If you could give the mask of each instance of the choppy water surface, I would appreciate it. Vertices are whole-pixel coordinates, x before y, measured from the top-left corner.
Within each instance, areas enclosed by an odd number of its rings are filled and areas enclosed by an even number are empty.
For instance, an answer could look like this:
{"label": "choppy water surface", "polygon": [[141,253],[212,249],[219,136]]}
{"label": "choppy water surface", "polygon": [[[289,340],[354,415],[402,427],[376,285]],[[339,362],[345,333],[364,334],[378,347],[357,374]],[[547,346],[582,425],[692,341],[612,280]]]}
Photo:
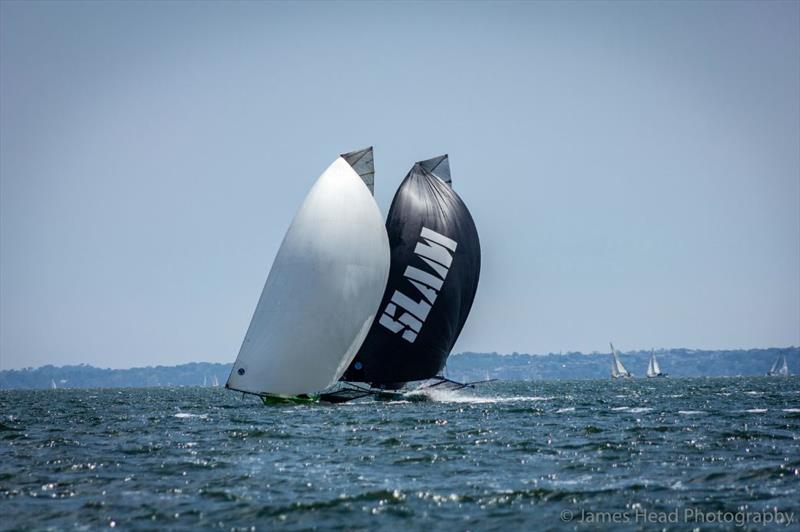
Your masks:
{"label": "choppy water surface", "polygon": [[[718,513],[794,512],[794,529],[800,516],[800,379],[739,378],[561,382],[498,382],[461,394],[443,394],[427,402],[360,402],[355,404],[265,407],[255,400],[212,388],[24,391],[0,392],[0,528],[57,528],[113,526],[128,528],[318,528],[507,529],[511,527],[607,527],[618,511],[618,523],[637,529],[648,524],[643,512],[680,513],[670,527],[699,526],[685,511]],[[749,514],[747,527],[760,529]]]}

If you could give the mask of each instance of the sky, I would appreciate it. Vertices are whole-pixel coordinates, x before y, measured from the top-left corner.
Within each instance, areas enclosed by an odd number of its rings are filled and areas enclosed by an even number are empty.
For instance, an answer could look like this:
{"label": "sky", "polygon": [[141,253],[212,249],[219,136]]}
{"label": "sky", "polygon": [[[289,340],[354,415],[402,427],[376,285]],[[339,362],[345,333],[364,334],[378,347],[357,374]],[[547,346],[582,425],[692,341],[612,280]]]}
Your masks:
{"label": "sky", "polygon": [[800,345],[800,2],[373,3],[5,2],[0,2],[0,369],[84,363],[114,368],[202,361],[233,362],[286,227],[314,181],[339,153],[374,145],[376,162],[375,195],[384,217],[397,187],[414,162],[449,152],[454,187],[471,210],[480,235],[483,261],[478,297],[454,352],[607,352],[610,339],[620,350],[679,347],[714,349]]}

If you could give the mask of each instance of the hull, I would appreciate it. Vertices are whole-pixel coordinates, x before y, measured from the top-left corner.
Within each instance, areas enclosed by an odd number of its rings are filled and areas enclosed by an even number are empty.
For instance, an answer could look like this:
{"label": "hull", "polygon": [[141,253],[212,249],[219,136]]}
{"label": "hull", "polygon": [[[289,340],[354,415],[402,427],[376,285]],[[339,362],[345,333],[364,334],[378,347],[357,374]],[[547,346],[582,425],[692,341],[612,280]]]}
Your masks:
{"label": "hull", "polygon": [[267,394],[260,396],[263,404],[266,406],[294,404],[311,404],[319,402],[319,397],[314,395],[300,395],[296,396],[274,395]]}
{"label": "hull", "polygon": [[274,261],[226,386],[231,389],[260,395],[287,396],[313,395],[335,383],[345,371],[365,337],[374,318],[387,281],[390,258],[388,240],[378,207],[363,180],[344,158],[339,157],[317,180],[292,221]]}
{"label": "hull", "polygon": [[361,349],[344,376],[344,380],[369,383],[378,388],[398,389],[406,382],[424,380],[439,375],[467,319],[477,290],[480,271],[480,244],[474,222],[466,206],[449,184],[449,165],[446,155],[415,164],[397,191],[388,215],[386,224],[391,250],[391,265],[389,279],[378,310],[378,314]]}

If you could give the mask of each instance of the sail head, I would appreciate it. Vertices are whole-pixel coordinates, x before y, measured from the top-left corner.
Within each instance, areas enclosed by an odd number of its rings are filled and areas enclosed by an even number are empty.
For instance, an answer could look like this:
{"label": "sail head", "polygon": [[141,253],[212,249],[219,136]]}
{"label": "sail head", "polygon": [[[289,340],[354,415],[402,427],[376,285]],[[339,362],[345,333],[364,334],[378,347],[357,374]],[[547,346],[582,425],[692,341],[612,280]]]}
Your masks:
{"label": "sail head", "polygon": [[361,178],[370,191],[374,196],[374,163],[373,146],[363,149],[354,151],[340,155],[353,169]]}
{"label": "sail head", "polygon": [[451,172],[450,174],[449,156],[445,154],[418,163],[423,169],[437,177],[447,184],[452,187]]}

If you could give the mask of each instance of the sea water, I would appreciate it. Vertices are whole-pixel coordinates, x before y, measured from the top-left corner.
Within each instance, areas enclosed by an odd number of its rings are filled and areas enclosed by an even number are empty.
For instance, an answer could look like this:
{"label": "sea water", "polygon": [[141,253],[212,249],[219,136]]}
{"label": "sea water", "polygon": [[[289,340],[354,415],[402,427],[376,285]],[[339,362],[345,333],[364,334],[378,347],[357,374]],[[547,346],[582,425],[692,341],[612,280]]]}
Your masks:
{"label": "sea water", "polygon": [[761,529],[764,522],[775,528],[800,528],[800,377],[547,382],[494,382],[460,392],[433,392],[429,397],[389,402],[367,400],[341,405],[264,406],[256,399],[217,388],[0,391],[0,529],[119,527],[123,528],[318,529],[486,529],[708,527]]}

